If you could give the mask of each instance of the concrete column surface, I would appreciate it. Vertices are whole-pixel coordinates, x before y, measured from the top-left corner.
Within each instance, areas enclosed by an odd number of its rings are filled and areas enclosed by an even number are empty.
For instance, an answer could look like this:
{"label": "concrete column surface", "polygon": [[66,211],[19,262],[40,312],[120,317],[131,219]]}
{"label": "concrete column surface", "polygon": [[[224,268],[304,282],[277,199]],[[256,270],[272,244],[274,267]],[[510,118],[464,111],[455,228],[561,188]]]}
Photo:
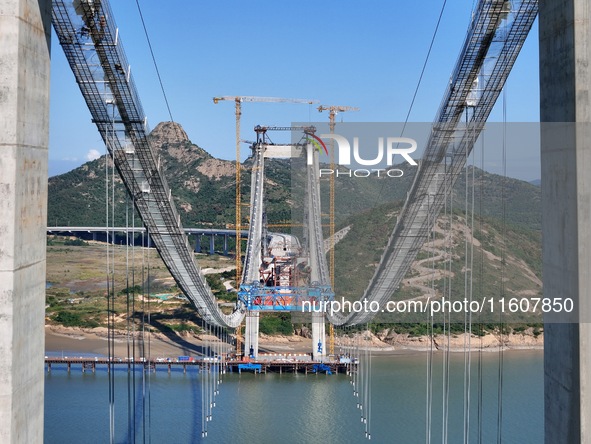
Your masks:
{"label": "concrete column surface", "polygon": [[591,49],[590,0],[540,0],[539,24],[540,34],[540,68],[542,195],[543,262],[544,296],[548,298],[572,298],[577,309],[575,314],[569,319],[556,314],[545,316],[545,351],[544,364],[545,386],[545,442],[549,444],[591,443],[591,272],[591,177],[589,170],[591,163]]}
{"label": "concrete column surface", "polygon": [[313,359],[319,361],[326,357],[327,351],[326,337],[325,326],[325,315],[323,312],[319,313],[313,312],[312,315],[312,343],[313,351],[312,349]]}
{"label": "concrete column surface", "polygon": [[251,353],[251,347],[254,358],[258,357],[259,345],[259,313],[252,311],[248,311],[245,317],[245,335],[244,342],[245,346],[244,351],[244,356],[250,357]]}
{"label": "concrete column surface", "polygon": [[43,443],[44,363],[44,320],[46,265],[46,238],[48,158],[50,44],[51,0],[0,0],[0,357],[0,443]]}

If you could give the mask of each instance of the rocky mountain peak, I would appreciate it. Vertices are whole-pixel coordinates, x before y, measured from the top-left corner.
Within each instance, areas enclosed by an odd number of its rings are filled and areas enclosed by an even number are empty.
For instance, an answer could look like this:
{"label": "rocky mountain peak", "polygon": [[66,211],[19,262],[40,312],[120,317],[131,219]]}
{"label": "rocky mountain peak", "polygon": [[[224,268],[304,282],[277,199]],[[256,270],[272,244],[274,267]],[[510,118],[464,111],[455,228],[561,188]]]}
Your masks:
{"label": "rocky mountain peak", "polygon": [[191,143],[186,133],[180,124],[168,121],[159,123],[150,133],[150,138],[155,145],[159,147],[165,145],[178,144]]}
{"label": "rocky mountain peak", "polygon": [[[172,160],[179,162],[186,167],[195,161],[199,162],[204,159],[209,159],[211,156],[204,150],[191,142],[180,124],[173,122],[160,122],[149,135],[152,147],[159,153],[166,152],[166,156],[162,159],[166,165]],[[174,165],[175,169],[179,167]]]}

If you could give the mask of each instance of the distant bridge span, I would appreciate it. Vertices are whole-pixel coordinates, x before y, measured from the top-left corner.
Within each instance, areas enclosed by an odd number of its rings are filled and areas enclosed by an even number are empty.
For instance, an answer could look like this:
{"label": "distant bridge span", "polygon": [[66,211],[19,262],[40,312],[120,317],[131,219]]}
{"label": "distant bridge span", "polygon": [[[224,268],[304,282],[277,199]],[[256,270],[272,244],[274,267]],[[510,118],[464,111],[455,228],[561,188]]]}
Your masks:
{"label": "distant bridge span", "polygon": [[[85,232],[96,232],[139,233],[145,233],[146,231],[145,227],[125,227],[73,226],[47,226],[47,232],[50,233]],[[197,228],[188,228],[184,227],[183,230],[188,235],[220,235],[235,237],[236,235],[236,230],[231,229]],[[248,230],[241,230],[240,232],[241,238],[248,238]]]}
{"label": "distant bridge span", "polygon": [[[56,226],[47,228],[47,234],[60,234],[92,233],[94,241],[97,234],[101,234],[105,236],[105,240],[109,239],[110,242],[114,242],[117,234],[122,233],[126,236],[130,234],[134,235],[138,233],[146,233],[145,227],[104,227],[92,226],[88,227],[84,226]],[[207,247],[204,248],[201,243],[201,236],[209,236],[209,254],[215,254],[215,236],[223,237],[223,254],[228,255],[229,250],[228,243],[228,239],[232,237],[236,238],[236,230],[208,228],[184,228],[185,235],[193,235],[197,237],[194,250],[197,254],[207,250]],[[241,230],[240,235],[241,239],[248,239],[248,230]],[[146,243],[148,247],[152,246],[151,240],[150,236],[147,236]]]}

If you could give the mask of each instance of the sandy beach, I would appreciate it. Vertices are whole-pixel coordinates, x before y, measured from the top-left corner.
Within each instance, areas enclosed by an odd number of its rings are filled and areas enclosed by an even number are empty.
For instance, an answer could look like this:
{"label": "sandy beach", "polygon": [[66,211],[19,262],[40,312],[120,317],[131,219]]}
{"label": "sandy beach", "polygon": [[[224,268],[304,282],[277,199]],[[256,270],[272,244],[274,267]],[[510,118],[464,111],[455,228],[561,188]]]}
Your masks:
{"label": "sandy beach", "polygon": [[[71,328],[58,326],[46,326],[45,347],[47,353],[62,353],[67,356],[79,354],[103,356],[108,356],[107,330],[103,328],[89,329]],[[146,334],[145,347],[149,347],[151,357],[174,357],[182,355],[193,355],[200,354],[207,338],[190,335],[183,336],[179,335],[169,336],[159,333]],[[260,350],[264,353],[307,353],[312,349],[311,340],[296,336],[288,338],[283,337],[271,338],[263,336],[260,341]],[[131,344],[128,349],[127,335],[123,332],[117,332],[115,336],[115,347],[114,356],[125,357],[131,355]],[[140,350],[141,345],[139,340],[136,340],[136,350]],[[228,345],[227,349],[231,352],[232,347]],[[215,338],[209,337],[210,341]]]}
{"label": "sandy beach", "polygon": [[[365,340],[361,341],[351,338],[337,338],[337,345],[349,346],[362,345],[362,348],[370,348],[373,352],[385,354],[403,354],[428,351],[432,349],[437,352],[444,351],[449,346],[450,352],[464,352],[469,344],[471,350],[498,351],[501,343],[497,336],[490,334],[481,338],[458,335],[449,338],[436,336],[432,345],[428,337],[409,337],[402,335],[387,338],[386,342],[373,335],[365,333]],[[46,325],[45,346],[46,352],[53,354],[60,353],[66,356],[75,356],[79,354],[101,356],[108,356],[107,328],[85,329]],[[165,335],[161,333],[146,334],[144,347],[146,356],[149,346],[149,355],[153,357],[174,357],[182,355],[199,355],[208,337],[189,335]],[[300,336],[260,336],[260,353],[277,353],[282,354],[309,353],[312,348],[311,340]],[[529,335],[514,334],[503,337],[503,350],[530,350],[543,349],[543,334],[536,337]],[[132,354],[131,336],[129,346],[125,332],[116,332],[114,356],[123,358]],[[136,356],[142,356],[140,339],[136,339]],[[227,344],[226,349],[231,352],[232,347]]]}

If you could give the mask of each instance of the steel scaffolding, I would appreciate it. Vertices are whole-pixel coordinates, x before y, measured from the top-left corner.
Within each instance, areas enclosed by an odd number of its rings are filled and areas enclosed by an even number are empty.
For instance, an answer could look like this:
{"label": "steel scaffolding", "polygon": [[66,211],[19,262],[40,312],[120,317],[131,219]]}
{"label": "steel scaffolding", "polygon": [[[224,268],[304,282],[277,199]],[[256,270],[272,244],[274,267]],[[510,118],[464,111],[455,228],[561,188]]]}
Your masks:
{"label": "steel scaffolding", "polygon": [[[465,41],[434,123],[432,131],[406,200],[379,264],[361,300],[377,301],[381,308],[391,298],[410,267],[422,245],[426,242],[448,195],[460,174],[471,151],[501,91],[537,15],[538,0],[481,0],[478,5]],[[338,313],[328,318],[335,325],[349,325],[367,323],[377,313],[362,312],[345,315]]]}
{"label": "steel scaffolding", "polygon": [[149,144],[147,122],[108,1],[95,0],[57,1],[53,2],[52,22],[58,38],[95,123],[105,143],[124,184],[129,192],[147,230],[164,262],[180,288],[195,306],[200,316],[209,324],[231,327],[238,327],[244,315],[244,309],[239,303],[229,316],[220,311],[203,274],[194,260],[193,252],[183,228],[162,169],[161,160]]}

